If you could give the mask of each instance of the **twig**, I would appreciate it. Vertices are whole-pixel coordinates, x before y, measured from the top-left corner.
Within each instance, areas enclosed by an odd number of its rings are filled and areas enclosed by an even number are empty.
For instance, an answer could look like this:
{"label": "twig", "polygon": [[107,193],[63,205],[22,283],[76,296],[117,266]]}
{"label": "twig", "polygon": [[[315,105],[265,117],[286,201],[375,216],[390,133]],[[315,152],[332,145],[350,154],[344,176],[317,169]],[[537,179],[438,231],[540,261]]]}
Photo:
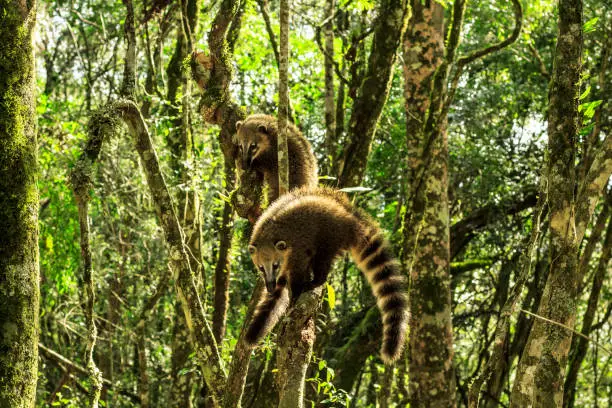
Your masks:
{"label": "twig", "polygon": [[513,31],[509,37],[502,41],[487,47],[485,47],[457,60],[456,69],[447,98],[444,102],[442,113],[439,117],[444,117],[450,106],[453,100],[455,92],[457,88],[459,80],[465,67],[471,63],[492,53],[500,50],[514,43],[517,39],[520,33],[522,26],[523,13],[521,4],[519,0],[512,0],[514,10],[515,24]]}
{"label": "twig", "polygon": [[546,66],[543,61],[542,58],[537,50],[531,42],[528,42],[528,47],[532,54],[536,59],[538,61],[540,73],[547,79],[550,80],[550,74],[547,69]]}
{"label": "twig", "polygon": [[548,323],[550,323],[566,329],[566,330],[570,331],[575,334],[598,346],[602,350],[606,352],[607,354],[612,355],[612,351],[607,348],[600,343],[585,335],[559,322],[554,321],[521,308],[520,311],[529,315],[537,318]]}

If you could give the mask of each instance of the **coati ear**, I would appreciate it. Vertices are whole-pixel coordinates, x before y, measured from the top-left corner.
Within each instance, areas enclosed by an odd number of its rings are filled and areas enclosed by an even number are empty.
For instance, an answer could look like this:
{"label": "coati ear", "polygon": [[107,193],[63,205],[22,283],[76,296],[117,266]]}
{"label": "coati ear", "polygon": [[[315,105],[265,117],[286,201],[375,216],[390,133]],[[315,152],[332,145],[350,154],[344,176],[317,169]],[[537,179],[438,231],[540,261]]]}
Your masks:
{"label": "coati ear", "polygon": [[275,244],[275,246],[277,250],[284,251],[287,247],[287,246],[286,242],[281,240],[282,241],[277,241]]}
{"label": "coati ear", "polygon": [[257,129],[259,131],[257,132],[268,134],[268,129],[266,125],[262,124],[260,124]]}
{"label": "coati ear", "polygon": [[249,245],[248,249],[250,254],[254,254],[256,251],[256,247],[253,245]]}
{"label": "coati ear", "polygon": [[243,121],[237,121],[236,124],[236,131],[238,131],[242,125],[243,123]]}

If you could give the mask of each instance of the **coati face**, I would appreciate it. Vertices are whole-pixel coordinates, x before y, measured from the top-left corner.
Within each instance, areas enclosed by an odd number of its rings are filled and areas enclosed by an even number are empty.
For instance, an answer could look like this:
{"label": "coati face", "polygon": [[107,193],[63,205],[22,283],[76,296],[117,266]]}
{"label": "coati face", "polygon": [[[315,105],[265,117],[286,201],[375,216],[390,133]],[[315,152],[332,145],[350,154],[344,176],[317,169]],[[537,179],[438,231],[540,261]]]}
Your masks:
{"label": "coati face", "polygon": [[255,126],[248,124],[244,124],[240,121],[236,123],[237,133],[238,154],[240,158],[242,167],[243,169],[252,168],[253,166],[263,154],[269,150],[270,146],[270,140],[267,127],[262,124]]}
{"label": "coati face", "polygon": [[268,292],[272,293],[276,287],[277,279],[279,276],[281,267],[287,253],[287,245],[285,241],[280,240],[273,245],[261,245],[257,246],[253,245],[249,245],[249,253],[255,265],[264,278]]}

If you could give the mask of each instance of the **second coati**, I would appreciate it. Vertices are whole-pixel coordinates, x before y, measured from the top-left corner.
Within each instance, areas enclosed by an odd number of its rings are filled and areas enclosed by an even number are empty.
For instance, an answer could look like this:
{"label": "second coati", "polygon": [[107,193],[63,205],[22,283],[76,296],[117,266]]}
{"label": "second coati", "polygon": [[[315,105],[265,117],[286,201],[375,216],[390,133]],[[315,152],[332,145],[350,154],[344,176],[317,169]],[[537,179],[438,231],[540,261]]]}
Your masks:
{"label": "second coati", "polygon": [[[237,131],[233,142],[238,148],[238,159],[241,169],[253,169],[262,175],[264,180],[268,185],[268,203],[270,204],[277,199],[279,194],[278,179],[278,151],[277,147],[278,129],[277,119],[269,115],[257,114],[248,117],[244,120],[236,123]],[[289,189],[305,186],[317,186],[317,169],[316,160],[310,144],[294,124],[289,123],[287,132],[288,136],[289,172]]]}
{"label": "second coati", "polygon": [[255,224],[249,247],[251,258],[264,277],[268,293],[261,300],[246,333],[246,342],[254,346],[273,328],[292,302],[303,292],[312,289],[325,283],[335,258],[345,250],[349,250],[353,259],[365,275],[372,289],[382,316],[384,333],[381,354],[384,363],[390,363],[396,360],[402,352],[409,318],[406,280],[400,271],[399,263],[395,258],[378,225],[363,212],[350,204],[346,194],[327,188],[300,188],[282,196],[267,209]]}

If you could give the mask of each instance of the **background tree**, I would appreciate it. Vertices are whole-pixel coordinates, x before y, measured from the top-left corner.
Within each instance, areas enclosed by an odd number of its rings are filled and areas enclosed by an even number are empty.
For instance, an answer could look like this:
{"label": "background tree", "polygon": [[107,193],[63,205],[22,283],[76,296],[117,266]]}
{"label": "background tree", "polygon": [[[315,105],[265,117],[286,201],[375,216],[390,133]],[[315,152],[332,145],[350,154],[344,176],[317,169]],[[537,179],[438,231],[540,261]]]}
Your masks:
{"label": "background tree", "polygon": [[38,215],[39,200],[37,184],[37,138],[35,118],[36,100],[34,84],[34,73],[35,61],[32,46],[36,6],[34,2],[3,1],[0,5],[2,10],[0,36],[3,44],[0,48],[0,127],[0,215],[2,222],[0,244],[0,336],[0,405],[22,407],[34,406],[36,394],[39,320],[39,284]]}

